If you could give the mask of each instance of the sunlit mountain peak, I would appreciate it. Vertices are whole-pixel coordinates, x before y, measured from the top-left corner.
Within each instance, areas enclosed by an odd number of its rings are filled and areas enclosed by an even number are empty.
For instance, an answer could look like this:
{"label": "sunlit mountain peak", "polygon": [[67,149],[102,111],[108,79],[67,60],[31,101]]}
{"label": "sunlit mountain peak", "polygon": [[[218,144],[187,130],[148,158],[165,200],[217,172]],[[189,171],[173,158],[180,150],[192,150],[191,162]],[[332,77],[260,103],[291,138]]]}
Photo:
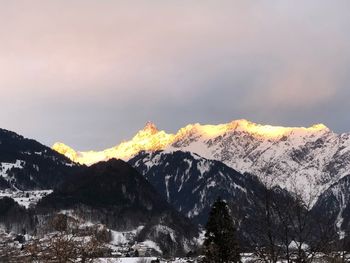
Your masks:
{"label": "sunlit mountain peak", "polygon": [[217,136],[222,134],[230,130],[230,128],[229,124],[208,125],[202,125],[198,123],[194,124],[190,124],[181,129],[177,132],[176,137],[177,139],[181,139],[182,137],[187,136],[191,134],[196,134],[196,135],[209,138]]}
{"label": "sunlit mountain peak", "polygon": [[58,152],[65,155],[73,161],[83,164],[90,165],[97,162],[113,158],[117,158],[127,160],[142,151],[152,151],[163,150],[172,147],[170,146],[186,145],[190,143],[194,140],[204,142],[204,143],[210,139],[216,138],[225,134],[229,134],[236,133],[236,136],[247,134],[259,140],[277,140],[285,136],[300,136],[300,137],[312,135],[316,133],[330,131],[324,124],[317,124],[308,128],[302,127],[287,127],[257,124],[244,119],[239,120],[235,120],[229,123],[214,125],[202,125],[198,123],[188,125],[181,129],[175,134],[167,133],[162,130],[158,130],[155,124],[151,122],[147,122],[144,128],[137,132],[135,136],[130,140],[126,140],[114,147],[101,151],[97,151],[77,152],[70,147],[62,143],[56,143],[52,148]]}
{"label": "sunlit mountain peak", "polygon": [[159,131],[155,124],[153,122],[149,121],[148,121],[142,130],[139,131],[139,133],[142,132],[142,133],[155,134]]}
{"label": "sunlit mountain peak", "polygon": [[253,136],[258,137],[269,139],[277,139],[290,134],[295,134],[301,136],[323,131],[330,131],[324,124],[317,124],[307,128],[303,127],[285,127],[281,126],[263,125],[254,123],[244,119],[240,120],[236,120],[230,123],[231,129],[238,131],[244,132],[248,133]]}
{"label": "sunlit mountain peak", "polygon": [[78,162],[79,158],[78,153],[73,149],[65,144],[60,142],[56,142],[52,147],[52,149],[64,155],[74,162]]}

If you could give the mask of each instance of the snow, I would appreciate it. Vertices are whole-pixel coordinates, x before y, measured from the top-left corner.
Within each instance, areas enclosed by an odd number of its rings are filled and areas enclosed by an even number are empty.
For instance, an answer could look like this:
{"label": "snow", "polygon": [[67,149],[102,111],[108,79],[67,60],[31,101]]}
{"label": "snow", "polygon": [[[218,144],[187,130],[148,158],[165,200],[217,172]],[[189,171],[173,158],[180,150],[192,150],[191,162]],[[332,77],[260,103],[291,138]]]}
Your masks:
{"label": "snow", "polygon": [[[153,260],[154,260],[158,259],[154,257],[130,257],[128,258],[103,258],[97,259],[92,262],[97,263],[145,263],[149,263]],[[162,263],[168,262],[175,263],[197,262],[200,262],[198,261],[190,261],[189,262],[187,258],[176,258],[172,259],[168,259],[166,260],[160,259],[160,261]],[[244,253],[246,254],[242,254],[242,259],[241,259],[243,263],[253,262],[257,259],[253,254],[249,253]]]}
{"label": "snow", "polygon": [[157,229],[155,229],[157,233],[169,234],[172,241],[175,242],[176,242],[175,235],[176,237],[175,231],[172,229],[164,225],[156,225],[155,228]]}
{"label": "snow", "polygon": [[343,189],[339,189],[339,187],[335,186],[333,189],[333,193],[336,197],[339,205],[339,211],[335,222],[338,234],[340,239],[344,239],[346,234],[344,230],[342,229],[342,225],[344,220],[343,215],[344,209],[346,208],[348,201],[347,203],[347,199],[344,194],[345,191]]}
{"label": "snow", "polygon": [[14,168],[21,169],[23,169],[25,162],[21,160],[16,160],[16,162],[14,163],[5,163],[7,162],[0,163],[0,176],[4,177],[2,178],[7,178],[8,174],[9,171]]}
{"label": "snow", "polygon": [[94,263],[136,263],[140,262],[145,263],[150,263],[151,261],[156,259],[157,258],[149,257],[142,258],[140,257],[133,257],[135,258],[130,257],[128,258],[101,258],[94,261]]}
{"label": "snow", "polygon": [[300,247],[301,249],[305,251],[309,249],[309,246],[305,243],[301,243],[296,241],[292,241],[288,246],[289,249],[292,250],[296,250]]}
{"label": "snow", "polygon": [[159,253],[162,254],[162,251],[158,245],[153,241],[150,240],[146,240],[140,243],[143,244],[148,247],[153,249]]}
{"label": "snow", "polygon": [[[140,131],[132,140],[123,142],[117,146],[101,152],[84,152],[82,158],[90,159],[89,155],[95,155],[91,160],[95,161],[118,157],[127,160],[141,151],[151,151],[162,150],[166,153],[178,150],[190,152],[195,156],[201,156],[208,159],[221,161],[241,173],[248,172],[256,175],[269,186],[277,185],[284,189],[294,192],[301,192],[304,200],[312,206],[321,192],[347,174],[350,169],[350,134],[336,134],[320,123],[309,128],[297,127],[279,127],[255,124],[246,120],[237,120],[230,123],[218,125],[209,125],[191,124],[181,129],[175,134],[168,134],[148,125],[145,129]],[[157,158],[150,157],[150,161],[144,164],[149,168],[155,164]],[[198,168],[204,174],[207,167],[202,163]]]}
{"label": "snow", "polygon": [[29,207],[34,205],[45,196],[53,192],[51,191],[53,190],[41,190],[25,191],[11,190],[7,189],[5,190],[1,190],[0,193],[0,198],[3,197],[9,197],[14,199],[19,205],[23,206],[28,209]]}
{"label": "snow", "polygon": [[170,201],[169,186],[169,180],[171,177],[171,175],[166,175],[165,178],[166,189],[167,199],[168,203]]}
{"label": "snow", "polygon": [[202,175],[209,171],[210,169],[210,163],[206,160],[201,160],[197,165],[197,169],[199,170]]}
{"label": "snow", "polygon": [[207,186],[207,188],[214,187],[216,186],[216,182],[214,181],[210,181],[210,182]]}
{"label": "snow", "polygon": [[126,244],[138,234],[144,227],[145,226],[139,226],[139,227],[133,230],[129,231],[121,231],[121,232],[113,230],[110,230],[112,235],[112,240],[110,243],[113,245],[119,245]]}
{"label": "snow", "polygon": [[[249,132],[240,129],[232,130],[208,140],[192,135],[195,139],[189,143],[179,144],[169,147],[175,150],[180,150],[195,153],[208,159],[222,161],[227,165],[242,173],[247,172],[257,175],[267,186],[273,186],[278,185],[282,188],[294,192],[302,193],[303,200],[312,207],[320,193],[340,178],[350,169],[350,141],[349,137],[344,136],[333,133],[327,129],[310,129],[298,128],[292,130],[283,137],[277,138],[268,138],[252,136]],[[339,154],[339,160],[343,160],[342,155],[347,153],[349,154],[348,163],[340,167],[340,174],[331,174],[331,170],[327,169],[328,165],[334,161],[334,155]],[[341,143],[339,139],[341,136],[345,138]],[[302,154],[298,160],[298,153]]]}
{"label": "snow", "polygon": [[202,245],[203,245],[205,239],[205,235],[206,231],[204,230],[202,230],[199,235],[198,238],[195,238],[196,243],[201,246]]}

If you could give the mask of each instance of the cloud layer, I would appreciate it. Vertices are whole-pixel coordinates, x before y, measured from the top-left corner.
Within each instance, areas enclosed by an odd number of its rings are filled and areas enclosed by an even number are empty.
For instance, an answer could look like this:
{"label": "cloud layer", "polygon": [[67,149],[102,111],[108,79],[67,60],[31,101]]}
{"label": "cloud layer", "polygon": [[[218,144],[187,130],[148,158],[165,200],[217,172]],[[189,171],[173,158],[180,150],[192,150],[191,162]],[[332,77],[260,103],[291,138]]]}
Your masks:
{"label": "cloud layer", "polygon": [[336,131],[350,131],[350,122],[348,102],[350,81],[347,71],[350,65],[349,1],[337,1],[243,1],[180,1],[108,1],[89,0],[25,1],[5,1],[0,2],[0,98],[1,108],[0,115],[1,127],[14,130],[48,144],[61,140],[79,149],[104,148],[129,137],[148,120],[156,122],[161,128],[172,131],[190,122],[215,123],[226,122],[233,119],[246,118],[257,122],[295,126],[323,122]]}

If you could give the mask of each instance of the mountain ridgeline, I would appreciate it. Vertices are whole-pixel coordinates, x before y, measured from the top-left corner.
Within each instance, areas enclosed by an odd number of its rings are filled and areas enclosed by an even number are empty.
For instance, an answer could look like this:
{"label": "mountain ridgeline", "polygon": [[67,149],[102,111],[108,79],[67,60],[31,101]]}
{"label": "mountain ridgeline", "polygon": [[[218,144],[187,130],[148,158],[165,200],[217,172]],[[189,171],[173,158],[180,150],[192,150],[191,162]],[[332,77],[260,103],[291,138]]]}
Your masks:
{"label": "mountain ridgeline", "polygon": [[101,223],[112,229],[120,231],[125,231],[135,229],[140,226],[144,226],[139,236],[141,240],[150,239],[158,243],[164,253],[173,254],[185,254],[184,247],[194,247],[196,243],[192,240],[198,236],[198,230],[190,221],[175,210],[163,199],[159,195],[149,182],[128,164],[120,160],[113,159],[106,162],[101,162],[85,169],[75,176],[68,180],[52,193],[41,200],[36,207],[37,213],[45,214],[49,214],[55,211],[68,210],[73,210],[88,222]]}
{"label": "mountain ridgeline", "polygon": [[48,147],[41,144],[35,140],[27,139],[11,131],[0,129],[0,189],[11,189],[26,190],[53,189],[78,170],[79,166],[66,157],[60,154]]}
{"label": "mountain ridgeline", "polygon": [[36,205],[26,209],[17,203],[21,198],[15,200],[10,197],[0,197],[0,226],[8,232],[33,234],[42,232],[52,215],[59,213],[69,213],[83,221],[95,224],[102,224],[115,231],[132,231],[137,228],[141,228],[137,236],[138,241],[151,240],[157,244],[165,255],[182,255],[197,245],[196,239],[199,233],[198,229],[191,221],[171,207],[158,193],[149,182],[132,167],[123,161],[114,159],[107,162],[102,162],[89,167],[75,163],[63,155],[33,140],[27,139],[12,132],[1,130],[0,135],[0,180],[2,188],[7,195],[12,191],[15,196],[23,191],[31,191],[46,189],[55,189],[52,193],[42,198]]}
{"label": "mountain ridgeline", "polygon": [[302,192],[304,201],[309,202],[316,202],[317,197],[330,186],[346,175],[350,169],[350,133],[336,134],[320,123],[307,128],[301,127],[285,127],[255,124],[246,120],[236,120],[229,123],[217,125],[208,125],[192,124],[180,129],[176,134],[169,134],[156,128],[154,124],[149,123],[130,140],[100,152],[89,151],[85,152],[79,152],[63,144],[55,144],[54,149],[68,156],[77,162],[89,165],[98,161],[113,158],[120,158],[127,161],[134,157],[141,151],[149,151],[153,152],[158,150],[191,152],[208,159],[219,161],[241,173],[247,172],[255,175],[263,181],[273,182],[273,184],[292,192]]}
{"label": "mountain ridgeline", "polygon": [[129,163],[137,169],[157,190],[163,197],[179,211],[196,222],[205,225],[211,206],[215,201],[219,197],[236,203],[240,209],[247,213],[254,213],[251,206],[248,203],[259,199],[258,196],[264,189],[264,187],[257,178],[248,174],[243,175],[222,163],[214,160],[209,160],[189,152],[176,151],[171,153],[167,153],[159,151],[150,153],[143,152],[131,159]]}
{"label": "mountain ridgeline", "polygon": [[[268,201],[271,211],[271,225],[274,229],[279,230],[283,227],[282,221],[279,217],[278,212],[285,212],[292,206],[298,203],[294,196],[287,191],[277,186],[268,189],[257,177],[249,174],[242,174],[229,167],[221,162],[214,160],[209,160],[193,153],[180,151],[170,152],[156,151],[158,152],[142,152],[128,162],[137,169],[158,191],[165,199],[179,211],[191,219],[196,223],[204,227],[207,222],[209,213],[213,204],[219,198],[225,200],[229,206],[233,217],[237,225],[240,242],[247,249],[251,249],[252,244],[261,245],[266,243],[264,230],[267,228],[264,224],[267,210],[266,205]],[[275,237],[281,241],[282,237]]]}
{"label": "mountain ridgeline", "polygon": [[[327,246],[345,239],[350,231],[350,181],[348,172],[350,168],[350,134],[335,134],[323,125],[316,125],[309,128],[287,128],[256,124],[241,120],[222,125],[188,125],[175,134],[168,134],[149,123],[130,140],[102,152],[78,152],[63,144],[56,144],[53,150],[33,140],[27,139],[10,131],[0,130],[0,191],[54,190],[51,194],[44,197],[35,205],[26,210],[18,204],[22,200],[3,197],[0,201],[0,225],[10,231],[36,233],[48,217],[55,213],[73,213],[86,222],[100,224],[117,231],[127,231],[142,228],[137,237],[139,241],[151,240],[157,243],[166,255],[183,254],[196,247],[200,227],[205,225],[212,204],[220,197],[228,203],[237,227],[240,241],[247,250],[268,244],[267,236],[273,236],[276,242],[286,247],[297,238],[316,249],[323,250],[317,240],[327,240]],[[294,223],[298,221],[309,228],[306,237]]]}

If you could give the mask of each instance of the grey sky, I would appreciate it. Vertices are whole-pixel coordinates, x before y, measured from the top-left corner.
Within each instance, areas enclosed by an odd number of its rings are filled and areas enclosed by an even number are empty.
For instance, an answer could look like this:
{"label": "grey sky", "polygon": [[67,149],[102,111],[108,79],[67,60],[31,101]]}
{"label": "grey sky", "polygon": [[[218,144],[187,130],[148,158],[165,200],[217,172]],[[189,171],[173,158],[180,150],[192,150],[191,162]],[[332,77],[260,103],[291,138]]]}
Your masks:
{"label": "grey sky", "polygon": [[129,138],[149,120],[155,122],[159,128],[172,132],[189,123],[221,123],[244,118],[260,123],[300,126],[305,126],[321,122],[338,132],[350,131],[350,92],[348,71],[350,67],[350,2],[346,0],[274,1],[197,0],[155,1],[70,0],[32,1],[0,0],[0,127],[12,130],[50,145],[56,141],[62,141],[80,150],[105,148]]}

